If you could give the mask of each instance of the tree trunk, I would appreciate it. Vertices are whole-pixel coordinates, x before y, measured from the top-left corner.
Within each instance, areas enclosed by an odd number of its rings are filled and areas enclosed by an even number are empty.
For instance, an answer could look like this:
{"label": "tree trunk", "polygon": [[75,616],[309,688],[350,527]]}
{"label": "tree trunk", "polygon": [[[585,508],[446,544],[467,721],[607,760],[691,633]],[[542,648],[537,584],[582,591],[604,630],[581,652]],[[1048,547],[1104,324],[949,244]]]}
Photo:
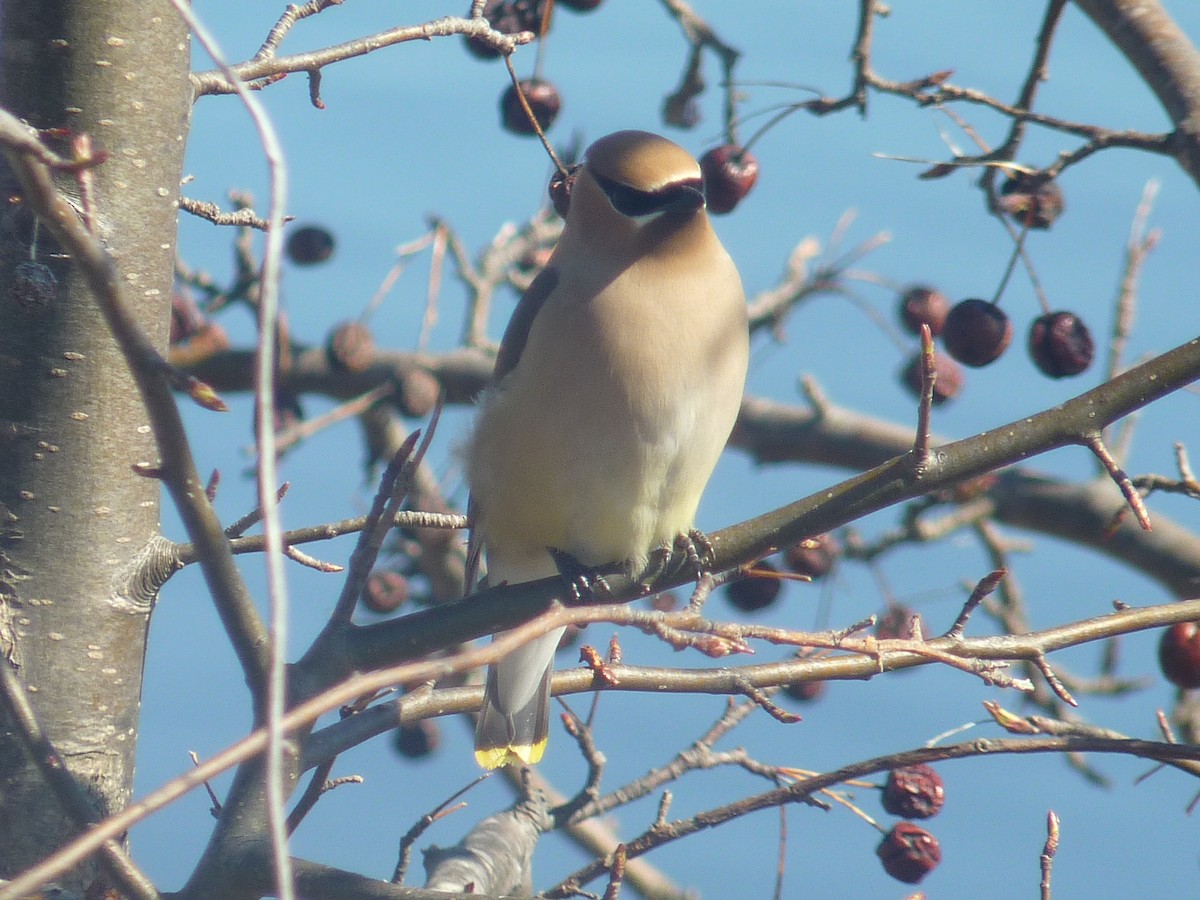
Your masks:
{"label": "tree trunk", "polygon": [[[144,547],[158,532],[158,483],[133,474],[132,464],[157,458],[154,442],[130,373],[83,281],[22,204],[13,175],[0,163],[0,417],[0,646],[18,667],[45,730],[102,814],[124,807],[132,788],[145,639],[154,597],[137,576]],[[179,185],[191,102],[187,32],[171,5],[161,0],[49,0],[0,6],[0,105],[39,128],[64,129],[66,135],[49,143],[70,158],[72,139],[85,134],[109,158],[82,178],[62,173],[60,187],[92,221],[139,305],[141,325],[164,346],[168,328]],[[79,828],[60,811],[7,720],[0,711],[0,876],[10,877],[51,852]],[[94,871],[80,871],[68,884],[76,889],[92,882]]]}

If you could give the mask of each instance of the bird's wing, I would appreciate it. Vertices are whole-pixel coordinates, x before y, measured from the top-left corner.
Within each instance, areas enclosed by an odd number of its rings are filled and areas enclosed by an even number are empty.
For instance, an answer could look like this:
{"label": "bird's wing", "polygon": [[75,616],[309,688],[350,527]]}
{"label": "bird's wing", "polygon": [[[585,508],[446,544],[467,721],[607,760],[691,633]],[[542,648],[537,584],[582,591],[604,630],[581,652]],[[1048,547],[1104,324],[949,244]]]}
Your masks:
{"label": "bird's wing", "polygon": [[497,356],[492,382],[497,383],[515,368],[524,349],[535,318],[547,299],[557,286],[559,279],[559,275],[556,269],[547,265],[535,278],[520,300],[504,333]]}

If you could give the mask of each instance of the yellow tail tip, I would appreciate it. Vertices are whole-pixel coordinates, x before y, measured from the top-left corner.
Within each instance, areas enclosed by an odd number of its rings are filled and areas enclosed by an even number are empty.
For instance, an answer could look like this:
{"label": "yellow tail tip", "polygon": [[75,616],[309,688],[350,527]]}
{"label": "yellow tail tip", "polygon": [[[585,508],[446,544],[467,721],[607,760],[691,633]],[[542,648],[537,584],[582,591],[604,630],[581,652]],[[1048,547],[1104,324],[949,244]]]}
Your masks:
{"label": "yellow tail tip", "polygon": [[533,765],[540,761],[544,754],[547,744],[547,740],[543,739],[534,744],[479,748],[475,749],[475,759],[480,766],[489,770],[498,768],[508,765]]}

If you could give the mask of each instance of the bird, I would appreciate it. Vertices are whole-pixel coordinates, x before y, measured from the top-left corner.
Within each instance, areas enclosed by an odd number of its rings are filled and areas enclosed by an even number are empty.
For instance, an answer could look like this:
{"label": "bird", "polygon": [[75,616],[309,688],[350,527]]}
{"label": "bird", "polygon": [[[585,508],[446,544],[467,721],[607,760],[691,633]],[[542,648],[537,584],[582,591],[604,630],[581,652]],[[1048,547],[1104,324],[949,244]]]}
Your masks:
{"label": "bird", "polygon": [[[634,575],[691,533],[701,496],[735,423],[744,391],[749,351],[746,300],[737,267],[713,230],[707,213],[701,169],[688,150],[654,133],[625,129],[592,142],[572,176],[564,227],[550,258],[520,299],[500,343],[491,385],[482,392],[464,454],[464,472],[470,492],[470,557],[484,550],[488,585],[517,584],[563,573],[564,559],[586,568],[628,559]],[[475,758],[486,769],[539,762],[547,745],[553,655],[564,630],[557,629],[514,650],[490,667],[476,730]]]}

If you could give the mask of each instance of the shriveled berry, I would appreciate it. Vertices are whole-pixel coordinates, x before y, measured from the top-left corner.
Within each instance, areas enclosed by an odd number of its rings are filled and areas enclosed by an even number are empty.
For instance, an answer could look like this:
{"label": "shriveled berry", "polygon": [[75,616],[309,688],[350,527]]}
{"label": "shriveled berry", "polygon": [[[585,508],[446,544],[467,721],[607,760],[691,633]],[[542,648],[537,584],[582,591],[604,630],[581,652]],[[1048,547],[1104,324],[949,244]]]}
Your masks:
{"label": "shriveled berry", "polygon": [[378,614],[390,614],[404,604],[411,594],[411,587],[407,578],[400,573],[392,570],[383,569],[371,572],[359,602],[368,610]]}
{"label": "shriveled berry", "polygon": [[339,371],[360,372],[369,367],[375,359],[375,346],[371,331],[365,324],[355,321],[339,323],[332,331],[326,345],[326,352],[331,368]]}
{"label": "shriveled berry", "polygon": [[756,183],[759,173],[759,163],[751,153],[734,144],[725,144],[711,149],[704,154],[699,161],[704,177],[708,210],[712,213],[723,214],[731,212],[748,194]]}
{"label": "shriveled berry", "polygon": [[[934,354],[934,380],[932,401],[934,405],[940,405],[957,396],[962,390],[965,376],[962,367],[946,354]],[[900,374],[901,383],[916,397],[921,396],[924,361],[924,354],[919,350],[905,365]]]}
{"label": "shriveled berry", "polygon": [[939,336],[942,332],[950,306],[949,301],[944,294],[934,288],[924,285],[914,285],[906,290],[899,298],[899,318],[906,330],[915,335],[920,335],[921,325],[927,325],[933,337]]}
{"label": "shriveled berry", "polygon": [[[559,114],[562,104],[561,95],[552,83],[539,78],[521,79],[519,84],[534,117],[543,131],[547,130]],[[519,135],[536,135],[537,133],[522,104],[516,85],[510,84],[502,96],[500,107],[503,127],[510,132]]]}
{"label": "shriveled berry", "polygon": [[17,264],[12,271],[7,290],[9,298],[17,303],[27,313],[37,313],[48,309],[54,302],[58,281],[52,270],[44,264],[29,259]]}
{"label": "shriveled berry", "polygon": [[700,106],[694,98],[687,93],[674,93],[667,96],[663,103],[662,116],[664,123],[685,130],[690,130],[700,123],[702,116]]}
{"label": "shriveled berry", "polygon": [[564,172],[557,170],[552,176],[548,186],[548,191],[551,202],[557,214],[565,221],[569,209],[570,195],[579,170],[579,165],[573,165]]}
{"label": "shriveled berry", "polygon": [[1095,348],[1093,339],[1085,323],[1073,313],[1066,311],[1059,311],[1039,316],[1032,324],[1029,334],[1029,352],[1038,369],[1050,377],[1060,378],[1078,375],[1089,367],[1094,357]]}
{"label": "shriveled berry", "polygon": [[974,367],[985,366],[999,358],[1010,344],[1012,337],[1012,325],[1006,313],[993,303],[977,298],[971,298],[962,301],[951,308],[946,319],[941,337],[949,354],[960,363]]}
{"label": "shriveled berry", "polygon": [[899,822],[891,829],[877,847],[876,852],[886,872],[894,878],[906,884],[916,884],[923,880],[941,861],[940,845],[934,836],[924,829],[909,822]]}
{"label": "shriveled berry", "polygon": [[297,265],[314,265],[327,261],[333,254],[335,247],[335,241],[331,233],[321,226],[308,225],[299,227],[290,232],[286,245],[286,252],[290,260]]}
{"label": "shriveled berry", "polygon": [[1178,687],[1189,689],[1200,687],[1200,622],[1186,622],[1173,625],[1164,631],[1159,643],[1158,652],[1159,663],[1165,677]]}
{"label": "shriveled berry", "polygon": [[433,720],[426,719],[399,726],[393,733],[393,745],[397,752],[408,759],[419,759],[429,756],[439,748],[441,739],[437,724]]}
{"label": "shriveled berry", "polygon": [[788,698],[800,703],[811,703],[816,701],[824,695],[827,686],[825,681],[800,681],[789,683],[783,687],[782,694]]}
{"label": "shriveled berry", "polygon": [[804,575],[815,580],[823,577],[830,572],[841,553],[842,549],[839,541],[832,534],[823,534],[800,541],[785,550],[783,558],[789,569],[797,574]]}
{"label": "shriveled berry", "polygon": [[888,604],[884,611],[877,619],[875,627],[875,636],[879,639],[897,639],[906,640],[911,639],[914,635],[913,627],[914,621],[920,626],[920,617],[908,607],[901,604],[892,602]]}
{"label": "shriveled berry", "polygon": [[945,798],[943,782],[939,774],[928,765],[919,764],[897,768],[890,772],[884,787],[881,800],[883,808],[890,814],[909,819],[925,819],[936,815],[943,807]]}
{"label": "shriveled berry", "polygon": [[1001,187],[998,203],[1001,210],[1019,223],[1031,229],[1047,230],[1064,211],[1065,202],[1062,190],[1053,178],[1042,173],[1023,173],[1019,172],[1007,178]]}
{"label": "shriveled berry", "polygon": [[[776,600],[782,589],[782,582],[778,577],[750,575],[729,583],[726,588],[726,596],[733,606],[745,612],[756,612],[771,606]],[[753,566],[756,570],[768,572],[776,571],[773,565],[761,559]]]}

